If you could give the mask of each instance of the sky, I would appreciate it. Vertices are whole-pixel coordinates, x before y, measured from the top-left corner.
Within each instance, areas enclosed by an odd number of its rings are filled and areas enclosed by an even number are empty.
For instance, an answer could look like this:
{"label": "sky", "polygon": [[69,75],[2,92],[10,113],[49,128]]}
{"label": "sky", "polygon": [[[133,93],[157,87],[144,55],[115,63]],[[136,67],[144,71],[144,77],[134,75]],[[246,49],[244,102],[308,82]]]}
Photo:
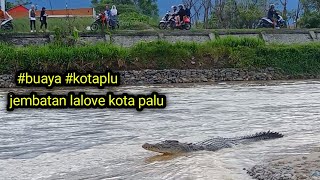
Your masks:
{"label": "sky", "polygon": [[[61,9],[66,8],[66,3],[68,6],[68,8],[72,8],[89,7],[91,6],[91,0],[32,0],[30,1],[34,4],[37,4],[39,9],[42,7],[46,7],[48,9]],[[165,14],[166,11],[170,10],[170,7],[173,5],[177,5],[181,3],[183,1],[179,0],[158,0],[159,11],[159,15],[161,16]],[[288,10],[293,9],[297,7],[297,4],[298,0],[289,0],[288,5]],[[8,1],[13,1],[14,3],[14,0],[10,0]],[[51,1],[51,5],[50,6],[50,1]]]}

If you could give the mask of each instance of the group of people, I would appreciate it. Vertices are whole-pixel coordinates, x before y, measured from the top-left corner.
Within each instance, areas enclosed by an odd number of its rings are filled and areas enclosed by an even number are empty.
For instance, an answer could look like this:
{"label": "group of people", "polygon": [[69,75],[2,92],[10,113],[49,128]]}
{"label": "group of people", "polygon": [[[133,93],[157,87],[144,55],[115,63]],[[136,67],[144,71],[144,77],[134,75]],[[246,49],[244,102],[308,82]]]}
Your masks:
{"label": "group of people", "polygon": [[[37,16],[36,12],[35,7],[34,5],[31,5],[31,9],[29,11],[30,26],[31,32],[36,32],[36,14]],[[41,31],[44,25],[45,28],[45,31],[47,31],[47,17],[48,15],[46,13],[46,9],[47,8],[43,7],[40,13],[40,20],[41,24],[40,27]]]}
{"label": "group of people", "polygon": [[[30,26],[31,32],[36,32],[36,10],[34,5],[31,5],[31,9],[29,10],[29,14]],[[47,8],[43,7],[41,12],[40,15],[40,20],[41,24],[40,27],[41,31],[44,25],[45,29],[46,31],[47,29],[47,18],[46,9]],[[0,22],[12,17],[6,12],[1,10],[1,5],[0,8]]]}
{"label": "group of people", "polygon": [[[105,11],[100,14],[102,14],[102,18],[101,18],[103,26],[104,25],[108,25],[108,23],[111,27],[115,27],[115,23],[117,22],[117,17],[118,13],[117,9],[115,5],[114,4],[110,10],[109,5],[106,5],[106,7]],[[177,26],[180,26],[182,21],[185,16],[190,17],[190,8],[181,4],[180,5],[171,7],[173,12],[172,13],[174,16],[176,20],[177,24]],[[31,5],[31,9],[29,11],[30,26],[31,32],[36,32],[36,10],[34,5]],[[43,26],[45,27],[45,31],[47,31],[47,18],[46,9],[44,6],[40,14],[40,23],[41,21],[40,29],[42,30]],[[270,19],[273,23],[274,21],[274,25],[276,28],[276,22],[277,22],[274,17],[278,15],[273,4],[271,4],[268,13],[268,19]],[[9,19],[7,18],[11,16],[6,12],[2,11],[0,5],[0,22],[5,21],[3,20]]]}
{"label": "group of people", "polygon": [[177,8],[177,6],[173,6],[171,7],[173,12],[172,13],[175,17],[177,25],[178,26],[180,26],[182,21],[183,21],[183,19],[185,16],[190,17],[190,15],[191,13],[189,8],[188,7],[181,4],[180,5],[179,4]]}
{"label": "group of people", "polygon": [[106,5],[106,7],[105,11],[101,13],[102,15],[101,19],[102,21],[102,25],[105,26],[103,25],[108,25],[108,23],[111,27],[115,27],[117,20],[118,13],[117,9],[115,5],[113,5],[111,9],[110,9],[109,5]]}

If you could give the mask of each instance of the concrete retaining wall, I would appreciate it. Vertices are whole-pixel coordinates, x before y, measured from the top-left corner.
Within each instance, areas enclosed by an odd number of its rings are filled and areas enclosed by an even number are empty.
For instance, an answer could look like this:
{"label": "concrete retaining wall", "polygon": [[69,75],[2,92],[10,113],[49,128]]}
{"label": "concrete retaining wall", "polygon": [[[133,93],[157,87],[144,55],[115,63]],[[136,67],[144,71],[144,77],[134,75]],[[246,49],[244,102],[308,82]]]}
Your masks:
{"label": "concrete retaining wall", "polygon": [[[201,32],[183,31],[158,31],[160,32],[153,31],[149,32],[137,31],[132,31],[128,32],[126,31],[116,32],[110,35],[108,34],[80,34],[80,41],[86,43],[109,42],[125,47],[129,47],[139,42],[143,41],[145,42],[161,40],[165,40],[173,43],[181,41],[184,42],[203,42],[212,40],[218,38],[224,38],[229,36],[240,37],[247,37],[262,38],[265,42],[270,43],[280,43],[285,44],[302,43],[306,43],[316,41],[320,41],[320,31],[298,30],[283,30],[255,31],[238,31],[216,32],[205,30]],[[0,34],[0,40],[6,42],[21,46],[25,46],[31,44],[36,44],[40,45],[45,44],[50,42],[54,40],[54,35],[50,34]]]}

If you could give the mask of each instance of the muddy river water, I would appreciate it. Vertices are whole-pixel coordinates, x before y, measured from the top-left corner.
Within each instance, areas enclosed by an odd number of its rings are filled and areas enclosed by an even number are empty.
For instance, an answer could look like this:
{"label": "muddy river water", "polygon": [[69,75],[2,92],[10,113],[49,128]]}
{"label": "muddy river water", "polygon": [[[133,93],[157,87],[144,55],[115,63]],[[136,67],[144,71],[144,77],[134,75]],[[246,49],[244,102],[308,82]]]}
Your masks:
{"label": "muddy river water", "polygon": [[[284,82],[271,82],[204,84],[177,86],[141,86],[119,87],[111,90],[116,93],[146,94],[154,90],[167,96],[167,109],[146,109],[140,113],[133,109],[37,109],[19,109],[12,112],[6,112],[7,93],[13,90],[5,89],[0,90],[0,179],[8,180],[15,179],[19,180],[28,179],[94,179],[164,179],[250,179],[243,169],[269,160],[276,159],[285,155],[307,153],[319,146],[320,132],[320,81],[288,81]],[[267,130],[278,131],[284,134],[284,138],[239,146],[214,152],[201,151],[180,156],[159,156],[155,153],[144,150],[141,146],[146,142],[152,143],[168,139],[175,139],[185,142],[194,142],[217,136],[231,137],[238,135],[244,135]],[[74,91],[82,90],[89,94],[101,94],[106,93],[108,89],[102,90],[94,88],[74,89]],[[60,89],[55,91],[68,93],[70,89]]]}

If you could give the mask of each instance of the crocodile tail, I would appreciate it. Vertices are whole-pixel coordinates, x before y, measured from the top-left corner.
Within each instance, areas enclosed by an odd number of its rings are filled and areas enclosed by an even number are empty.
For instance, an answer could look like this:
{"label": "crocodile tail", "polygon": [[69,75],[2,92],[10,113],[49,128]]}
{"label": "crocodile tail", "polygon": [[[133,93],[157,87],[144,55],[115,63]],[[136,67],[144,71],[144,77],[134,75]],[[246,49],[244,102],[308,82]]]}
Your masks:
{"label": "crocodile tail", "polygon": [[253,135],[247,136],[242,137],[241,140],[246,141],[250,141],[248,142],[254,141],[258,141],[263,140],[274,139],[281,138],[285,135],[281,134],[282,133],[267,131],[269,132],[263,132],[257,133]]}

